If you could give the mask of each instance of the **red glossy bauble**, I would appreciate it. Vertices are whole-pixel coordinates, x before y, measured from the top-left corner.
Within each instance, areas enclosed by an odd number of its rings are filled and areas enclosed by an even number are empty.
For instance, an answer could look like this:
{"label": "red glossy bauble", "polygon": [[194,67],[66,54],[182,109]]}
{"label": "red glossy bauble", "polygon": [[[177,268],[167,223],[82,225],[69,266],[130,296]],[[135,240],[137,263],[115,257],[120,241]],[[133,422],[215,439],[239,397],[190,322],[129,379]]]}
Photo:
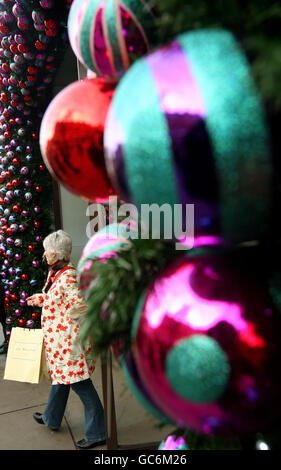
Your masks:
{"label": "red glossy bauble", "polygon": [[4,92],[2,94],[1,92],[0,99],[0,100],[2,103],[6,103],[7,102],[9,98],[7,94]]}
{"label": "red glossy bauble", "polygon": [[29,74],[33,74],[33,75],[37,73],[37,68],[33,67],[34,66],[29,66],[27,70]]}
{"label": "red glossy bauble", "polygon": [[37,312],[32,312],[31,317],[32,320],[35,320],[40,317],[38,316],[41,315]]}
{"label": "red glossy bauble", "polygon": [[38,193],[40,193],[42,190],[43,189],[42,186],[36,186],[35,188]]}
{"label": "red glossy bauble", "polygon": [[9,72],[10,68],[9,64],[5,62],[2,64],[2,68],[5,72]]}
{"label": "red glossy bauble", "polygon": [[0,26],[0,31],[3,35],[7,35],[9,33],[9,29],[6,25],[1,23]]}
{"label": "red glossy bauble", "polygon": [[[12,182],[13,186],[19,186],[20,184],[20,180],[17,178],[13,179]],[[15,165],[19,164],[17,162],[17,164],[13,163]]]}
{"label": "red glossy bauble", "polygon": [[17,213],[21,211],[21,207],[17,204],[13,206],[13,211]]}
{"label": "red glossy bauble", "polygon": [[58,33],[59,32],[55,29],[46,29],[46,35],[50,37],[55,37]]}
{"label": "red glossy bauble", "polygon": [[50,18],[49,20],[45,20],[44,23],[46,29],[56,29],[58,25],[58,24],[57,20]]}
{"label": "red glossy bauble", "polygon": [[26,322],[26,320],[22,318],[18,320],[18,325],[21,327],[25,326]]}
{"label": "red glossy bauble", "polygon": [[45,165],[40,164],[39,166],[39,170],[42,171],[44,171],[46,167],[45,166]]}
{"label": "red glossy bauble", "polygon": [[21,279],[25,281],[28,280],[28,275],[24,273],[24,274],[21,275]]}
{"label": "red glossy bauble", "polygon": [[11,302],[12,301],[16,301],[17,299],[17,295],[15,294],[11,294],[10,297]]}
{"label": "red glossy bauble", "polygon": [[18,52],[18,46],[16,44],[12,44],[11,46],[10,44],[10,50],[13,54],[17,54]]}
{"label": "red glossy bauble", "polygon": [[0,183],[1,185],[4,181],[5,179],[1,174],[0,176]]}
{"label": "red glossy bauble", "polygon": [[22,53],[24,53],[28,52],[28,48],[27,46],[23,44],[19,44],[17,47],[18,51]]}
{"label": "red glossy bauble", "polygon": [[43,43],[39,40],[38,40],[35,42],[35,46],[37,50],[45,50],[47,47],[47,45]]}
{"label": "red glossy bauble", "polygon": [[104,157],[103,137],[105,121],[116,84],[106,82],[101,79],[85,79],[78,82],[73,83],[65,88],[56,96],[47,109],[42,121],[40,132],[40,141],[41,151],[45,162],[51,174],[70,191],[89,201],[102,202],[108,201],[108,197],[115,194],[107,172]]}
{"label": "red glossy bauble", "polygon": [[20,164],[20,160],[16,157],[15,158],[14,157],[12,161],[13,165],[15,165],[16,166]]}
{"label": "red glossy bauble", "polygon": [[33,245],[28,245],[28,250],[29,252],[33,252],[35,250],[35,246]]}
{"label": "red glossy bauble", "polygon": [[40,221],[34,221],[34,224],[35,228],[39,228],[40,226]]}

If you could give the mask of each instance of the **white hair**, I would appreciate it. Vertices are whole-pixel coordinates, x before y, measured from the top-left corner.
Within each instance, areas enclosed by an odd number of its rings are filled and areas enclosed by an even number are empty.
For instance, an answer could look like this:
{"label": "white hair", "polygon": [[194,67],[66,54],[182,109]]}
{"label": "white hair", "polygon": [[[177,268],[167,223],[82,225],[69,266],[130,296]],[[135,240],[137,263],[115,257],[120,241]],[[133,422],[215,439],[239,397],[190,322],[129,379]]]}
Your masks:
{"label": "white hair", "polygon": [[53,253],[56,254],[58,260],[69,260],[71,255],[72,247],[72,239],[70,235],[62,230],[57,231],[50,234],[44,239],[43,244],[45,251],[49,254]]}

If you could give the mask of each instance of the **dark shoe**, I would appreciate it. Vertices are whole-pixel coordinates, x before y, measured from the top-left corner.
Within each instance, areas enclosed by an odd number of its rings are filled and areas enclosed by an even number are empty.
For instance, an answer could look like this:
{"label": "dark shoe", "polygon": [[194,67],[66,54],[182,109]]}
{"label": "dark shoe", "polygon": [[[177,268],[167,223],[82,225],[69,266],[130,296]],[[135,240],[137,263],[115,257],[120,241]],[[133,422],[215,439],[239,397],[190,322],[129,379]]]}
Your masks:
{"label": "dark shoe", "polygon": [[45,424],[42,418],[42,414],[38,412],[36,412],[33,414],[33,418],[37,421],[37,423],[41,424]]}
{"label": "dark shoe", "polygon": [[5,342],[0,346],[0,354],[6,354],[8,349],[8,344],[9,343]]}
{"label": "dark shoe", "polygon": [[[33,414],[33,418],[37,421],[37,423],[41,424],[45,424],[42,417],[42,413],[36,412]],[[52,431],[56,431],[59,429],[57,428],[52,428],[48,426]]]}
{"label": "dark shoe", "polygon": [[90,449],[95,447],[102,446],[106,444],[106,440],[104,440],[96,442],[86,441],[84,438],[76,443],[76,446],[80,449]]}

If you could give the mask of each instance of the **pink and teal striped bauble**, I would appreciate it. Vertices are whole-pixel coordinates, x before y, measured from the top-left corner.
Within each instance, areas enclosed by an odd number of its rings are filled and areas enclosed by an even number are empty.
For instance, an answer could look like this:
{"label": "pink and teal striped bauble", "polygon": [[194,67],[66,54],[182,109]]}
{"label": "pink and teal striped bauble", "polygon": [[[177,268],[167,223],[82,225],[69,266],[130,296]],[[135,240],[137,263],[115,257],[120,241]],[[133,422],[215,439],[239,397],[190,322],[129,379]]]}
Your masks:
{"label": "pink and teal striped bauble", "polygon": [[169,435],[161,442],[158,448],[158,450],[185,450],[189,450],[189,448],[185,440],[182,436]]}
{"label": "pink and teal striped bauble", "polygon": [[216,236],[232,242],[239,242],[260,239],[267,235],[271,213],[273,168],[269,134],[265,113],[253,80],[245,54],[231,33],[224,30],[211,29],[194,31],[179,35],[170,46],[162,48],[138,60],[120,80],[107,115],[104,137],[107,167],[113,185],[117,188],[122,199],[134,203],[140,209],[142,204],[182,204],[184,222],[186,204],[194,204],[194,236]]}
{"label": "pink and teal striped bauble", "polygon": [[93,235],[85,246],[77,267],[78,277],[81,290],[84,297],[87,298],[91,288],[96,281],[95,266],[95,261],[102,261],[106,262],[107,259],[113,257],[117,257],[117,253],[122,250],[127,250],[131,248],[131,242],[130,237],[137,236],[137,232],[130,228],[125,224],[121,224],[114,223],[104,227]]}
{"label": "pink and teal striped bauble", "polygon": [[75,0],[71,7],[68,23],[68,33],[72,48],[78,59],[89,69],[98,75],[116,79],[124,74],[134,61],[148,52],[156,41],[156,29],[154,21],[154,14],[149,6],[149,2],[145,0]]}

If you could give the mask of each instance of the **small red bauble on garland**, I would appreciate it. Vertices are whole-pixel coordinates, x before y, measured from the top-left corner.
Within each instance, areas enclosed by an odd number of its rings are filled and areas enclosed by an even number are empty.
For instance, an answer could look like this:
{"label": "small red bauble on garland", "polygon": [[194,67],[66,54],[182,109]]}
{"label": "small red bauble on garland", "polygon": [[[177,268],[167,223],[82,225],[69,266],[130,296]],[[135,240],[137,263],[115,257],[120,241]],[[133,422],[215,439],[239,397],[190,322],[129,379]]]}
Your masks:
{"label": "small red bauble on garland", "polygon": [[23,44],[19,44],[17,47],[18,51],[22,53],[24,53],[28,52],[28,48],[27,46]]}
{"label": "small red bauble on garland", "polygon": [[27,69],[28,73],[34,75],[37,73],[37,68],[33,67],[34,66],[29,66]]}
{"label": "small red bauble on garland", "polygon": [[17,204],[13,206],[13,211],[17,213],[21,211],[21,207]]}
{"label": "small red bauble on garland", "polygon": [[35,319],[39,318],[40,314],[37,312],[32,312],[31,316],[32,320],[37,320]]}
{"label": "small red bauble on garland", "polygon": [[45,162],[51,174],[70,191],[89,201],[102,202],[108,201],[108,196],[116,194],[112,187],[106,168],[104,156],[103,137],[105,121],[115,87],[115,83],[109,83],[101,79],[83,79],[85,80],[73,83],[62,90],[53,100],[45,112],[41,125],[40,134],[40,141],[41,151]]}
{"label": "small red bauble on garland", "polygon": [[21,279],[25,281],[28,280],[28,275],[24,273],[24,274],[21,275]]}
{"label": "small red bauble on garland", "polygon": [[18,325],[21,327],[25,326],[26,322],[27,321],[23,318],[20,318],[18,321]]}
{"label": "small red bauble on garland", "polygon": [[33,245],[28,245],[28,250],[29,252],[33,252],[35,250],[35,246]]}

